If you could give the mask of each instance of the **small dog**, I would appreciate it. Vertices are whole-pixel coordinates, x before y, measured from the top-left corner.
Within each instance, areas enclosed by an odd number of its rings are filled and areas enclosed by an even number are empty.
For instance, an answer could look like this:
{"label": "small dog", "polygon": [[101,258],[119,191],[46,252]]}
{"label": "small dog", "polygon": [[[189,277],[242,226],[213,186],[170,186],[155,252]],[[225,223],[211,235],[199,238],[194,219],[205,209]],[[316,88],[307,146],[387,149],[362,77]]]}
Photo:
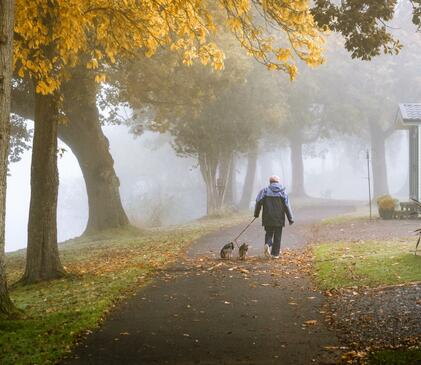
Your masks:
{"label": "small dog", "polygon": [[232,253],[234,249],[234,244],[235,243],[231,242],[225,245],[224,245],[220,252],[220,255],[222,259],[231,259]]}
{"label": "small dog", "polygon": [[249,246],[247,243],[243,243],[239,248],[239,256],[240,260],[245,260],[246,258],[247,253]]}

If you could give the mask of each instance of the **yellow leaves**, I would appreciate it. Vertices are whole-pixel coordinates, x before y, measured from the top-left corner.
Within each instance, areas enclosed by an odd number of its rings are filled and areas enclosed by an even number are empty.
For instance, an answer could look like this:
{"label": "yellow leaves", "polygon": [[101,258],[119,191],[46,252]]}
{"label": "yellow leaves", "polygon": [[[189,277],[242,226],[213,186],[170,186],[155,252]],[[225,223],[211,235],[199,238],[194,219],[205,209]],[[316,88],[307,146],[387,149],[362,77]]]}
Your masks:
{"label": "yellow leaves", "polygon": [[237,32],[241,30],[242,26],[241,19],[237,18],[229,18],[227,22],[227,23],[231,30],[234,30],[232,31]]}
{"label": "yellow leaves", "polygon": [[95,82],[98,83],[105,82],[106,80],[106,75],[104,74],[99,74],[95,76]]}
{"label": "yellow leaves", "polygon": [[279,70],[278,69],[279,66],[273,63],[269,63],[267,66],[268,70],[273,71]]}
{"label": "yellow leaves", "polygon": [[276,56],[277,60],[281,62],[286,62],[291,56],[291,52],[289,49],[281,48],[280,48],[277,53]]}
{"label": "yellow leaves", "polygon": [[271,23],[279,40],[279,35],[283,34],[288,41],[289,46],[276,47],[276,41],[267,32],[257,25],[250,10],[251,1],[243,0],[225,0],[228,17],[228,26],[236,35],[242,47],[246,49],[247,53],[266,65],[269,70],[282,70],[288,73],[293,80],[296,75],[295,56],[311,66],[317,66],[324,62],[322,55],[323,47],[323,30],[318,29],[310,12],[308,0],[286,0],[279,2],[265,0],[261,2],[262,11]]}
{"label": "yellow leaves", "polygon": [[97,59],[94,58],[90,60],[86,65],[87,69],[97,69],[99,65]]}
{"label": "yellow leaves", "polygon": [[55,91],[59,86],[60,85],[58,81],[50,78],[50,79],[43,80],[39,81],[38,82],[35,89],[37,93],[45,95],[49,94]]}
{"label": "yellow leaves", "polygon": [[25,69],[22,67],[21,67],[18,72],[18,76],[21,78],[23,78],[25,75]]}
{"label": "yellow leaves", "polygon": [[[198,60],[205,65],[210,65],[216,70],[222,70],[224,66],[224,52],[215,44],[210,41],[209,35],[218,32],[214,19],[224,17],[228,28],[237,38],[247,53],[266,65],[270,70],[281,70],[288,73],[293,80],[296,73],[295,58],[299,58],[311,66],[322,64],[323,32],[317,28],[310,12],[308,0],[285,0],[278,2],[264,0],[259,6],[264,14],[277,29],[272,37],[255,18],[252,9],[252,0],[218,0],[219,10],[211,0],[186,1],[176,0],[145,0],[141,1],[129,0],[116,1],[96,0],[87,1],[77,0],[16,0],[16,16],[15,67],[19,67],[18,74],[22,78],[26,73],[31,77],[44,83],[38,83],[38,91],[44,93],[54,91],[68,73],[66,69],[74,67],[81,62],[81,55],[89,55],[90,59],[83,61],[88,69],[97,70],[102,62],[115,63],[117,57],[128,57],[142,48],[148,57],[155,55],[159,47],[169,47],[174,51],[180,52],[186,65],[191,65]],[[288,44],[275,45],[283,35]],[[97,82],[104,82],[103,76],[97,75]],[[225,31],[225,27],[218,31]]]}

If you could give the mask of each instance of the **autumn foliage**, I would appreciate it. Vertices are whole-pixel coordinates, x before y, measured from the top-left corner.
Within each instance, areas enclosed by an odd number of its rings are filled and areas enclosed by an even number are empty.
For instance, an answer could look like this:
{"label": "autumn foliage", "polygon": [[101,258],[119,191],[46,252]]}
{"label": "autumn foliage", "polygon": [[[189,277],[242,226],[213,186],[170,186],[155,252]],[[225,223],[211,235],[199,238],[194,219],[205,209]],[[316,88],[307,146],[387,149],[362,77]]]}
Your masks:
{"label": "autumn foliage", "polygon": [[[68,75],[67,68],[83,63],[90,69],[98,70],[97,81],[104,81],[104,74],[99,71],[101,63],[115,63],[117,56],[132,54],[135,49],[143,49],[147,56],[153,56],[160,46],[170,46],[172,50],[181,53],[185,64],[190,65],[197,59],[204,64],[210,64],[216,69],[222,69],[224,64],[224,53],[212,39],[214,34],[222,29],[216,22],[217,17],[224,17],[223,25],[235,34],[242,47],[252,56],[272,69],[277,69],[287,72],[293,78],[297,71],[296,60],[301,59],[313,67],[323,62],[322,52],[323,38],[309,11],[309,0],[264,1],[240,0],[219,0],[216,6],[212,1],[151,0],[143,1],[132,0],[116,1],[97,0],[88,2],[77,0],[18,0],[16,14],[15,67],[20,77],[28,75],[37,80],[36,91],[43,94],[53,92]],[[270,26],[284,37],[281,46],[268,32]]]}

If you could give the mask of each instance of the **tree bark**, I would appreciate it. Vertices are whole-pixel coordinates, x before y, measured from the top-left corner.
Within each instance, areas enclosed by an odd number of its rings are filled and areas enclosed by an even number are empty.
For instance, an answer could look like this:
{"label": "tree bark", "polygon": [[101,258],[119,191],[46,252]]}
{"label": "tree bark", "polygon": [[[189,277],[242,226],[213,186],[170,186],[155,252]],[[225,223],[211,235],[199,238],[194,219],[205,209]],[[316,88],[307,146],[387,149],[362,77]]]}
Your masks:
{"label": "tree bark", "polygon": [[[68,120],[68,124],[59,124],[58,131],[59,138],[69,146],[77,159],[83,175],[87,192],[89,208],[89,216],[87,225],[84,233],[92,233],[105,229],[123,227],[130,223],[122,205],[119,190],[119,180],[114,169],[114,161],[109,150],[109,143],[102,130],[96,103],[96,98],[98,87],[93,78],[86,70],[76,69],[72,70],[71,79],[62,86],[64,97],[64,108]],[[33,95],[29,92],[34,88],[29,83],[25,83],[15,88],[12,92],[12,108],[15,113],[29,119],[34,119],[33,110],[34,106]]]}
{"label": "tree bark", "polygon": [[109,150],[109,142],[102,131],[96,104],[96,99],[98,87],[92,75],[88,72],[79,68],[72,72],[72,79],[63,86],[65,112],[68,118],[68,123],[59,125],[59,137],[71,148],[79,163],[84,179],[88,196],[89,212],[89,219],[84,233],[88,234],[107,229],[124,227],[130,224],[121,202],[119,189],[120,183],[114,169],[114,161]]}
{"label": "tree bark", "polygon": [[257,151],[258,150],[254,149],[248,153],[247,160],[247,170],[244,183],[241,200],[239,205],[240,209],[248,209],[250,205],[252,199],[252,195],[254,186],[257,164]]}
{"label": "tree bark", "polygon": [[304,184],[304,173],[303,150],[303,142],[301,137],[298,133],[290,139],[291,159],[292,178],[291,191],[291,195],[298,197],[305,197],[306,195]]}
{"label": "tree bark", "polygon": [[370,135],[372,154],[372,162],[373,184],[373,197],[376,198],[380,196],[389,194],[389,189],[387,177],[387,173],[386,152],[385,146],[386,134],[378,124],[374,122],[370,122],[369,125],[370,131]]}
{"label": "tree bark", "polygon": [[233,174],[232,167],[233,169],[234,158],[233,153],[226,153],[222,158],[220,163],[219,176],[220,181],[223,188],[220,192],[220,199],[219,208],[222,208],[224,206],[233,206]]}
{"label": "tree bark", "polygon": [[231,157],[231,162],[229,168],[227,186],[225,194],[225,201],[228,205],[233,206],[235,206],[236,196],[235,192],[236,182],[236,157],[234,153],[233,153]]}
{"label": "tree bark", "polygon": [[15,307],[10,299],[8,292],[5,265],[5,222],[6,200],[7,171],[10,125],[11,84],[12,66],[12,47],[14,20],[14,0],[0,0],[0,317],[12,315],[15,311]]}
{"label": "tree bark", "polygon": [[58,110],[57,95],[47,95],[35,94],[35,103],[34,133],[31,172],[31,195],[28,228],[28,239],[25,274],[20,281],[25,284],[61,278],[65,273],[59,257],[57,238],[57,208],[58,186],[57,151],[57,124]]}
{"label": "tree bark", "polygon": [[200,153],[198,159],[200,170],[206,186],[207,200],[207,215],[215,213],[218,209],[218,200],[219,198],[217,189],[216,178],[217,163],[210,158],[204,153]]}

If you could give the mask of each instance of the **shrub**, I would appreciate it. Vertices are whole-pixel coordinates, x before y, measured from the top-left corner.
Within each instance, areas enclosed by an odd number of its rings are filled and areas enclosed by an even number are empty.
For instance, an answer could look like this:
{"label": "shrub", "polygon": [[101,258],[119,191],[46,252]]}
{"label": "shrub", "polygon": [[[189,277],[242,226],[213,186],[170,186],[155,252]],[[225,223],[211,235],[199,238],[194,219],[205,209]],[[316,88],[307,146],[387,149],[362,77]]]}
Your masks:
{"label": "shrub", "polygon": [[381,196],[377,199],[377,203],[380,217],[385,219],[389,219],[393,218],[393,213],[394,215],[395,207],[399,204],[398,200],[394,199],[389,195],[383,195],[385,196]]}

